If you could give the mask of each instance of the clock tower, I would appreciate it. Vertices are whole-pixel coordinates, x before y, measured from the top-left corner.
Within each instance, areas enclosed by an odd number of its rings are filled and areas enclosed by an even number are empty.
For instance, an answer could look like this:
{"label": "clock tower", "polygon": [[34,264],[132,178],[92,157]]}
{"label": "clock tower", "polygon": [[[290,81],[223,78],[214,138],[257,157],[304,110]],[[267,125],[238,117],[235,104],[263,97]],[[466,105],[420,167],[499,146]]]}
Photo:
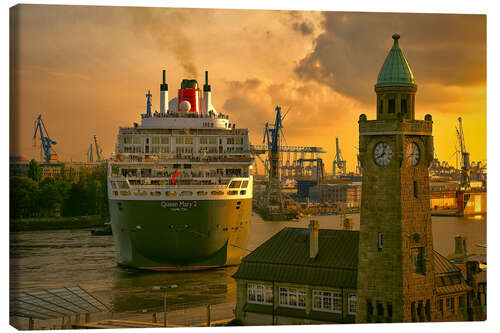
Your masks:
{"label": "clock tower", "polygon": [[429,114],[422,120],[415,120],[415,96],[417,88],[411,69],[399,45],[399,34],[393,34],[394,43],[381,69],[375,88],[377,99],[377,120],[368,120],[363,113],[359,119],[359,154],[363,172],[357,288],[358,298],[357,323],[431,321],[435,306],[432,230],[429,199],[429,175],[428,168],[433,158],[432,118]]}

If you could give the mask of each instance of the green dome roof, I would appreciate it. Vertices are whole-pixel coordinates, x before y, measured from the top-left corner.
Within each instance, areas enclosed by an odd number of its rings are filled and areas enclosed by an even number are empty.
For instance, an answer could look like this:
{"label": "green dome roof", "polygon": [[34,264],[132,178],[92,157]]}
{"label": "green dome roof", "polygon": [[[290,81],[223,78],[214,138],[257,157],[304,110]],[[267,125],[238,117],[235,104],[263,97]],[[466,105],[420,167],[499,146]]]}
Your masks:
{"label": "green dome roof", "polygon": [[387,57],[378,76],[376,87],[393,86],[405,86],[416,87],[413,74],[407,61],[402,51],[399,46],[398,41],[400,37],[397,33],[392,36],[394,40],[394,44]]}

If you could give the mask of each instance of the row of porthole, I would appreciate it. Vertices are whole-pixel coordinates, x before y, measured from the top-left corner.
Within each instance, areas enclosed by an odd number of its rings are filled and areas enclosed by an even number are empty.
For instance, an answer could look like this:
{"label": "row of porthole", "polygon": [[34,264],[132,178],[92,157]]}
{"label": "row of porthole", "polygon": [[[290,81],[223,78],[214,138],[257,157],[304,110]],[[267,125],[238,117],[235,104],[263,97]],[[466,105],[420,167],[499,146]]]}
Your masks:
{"label": "row of porthole", "polygon": [[[120,191],[113,191],[113,194],[116,196],[120,195],[127,196],[131,195],[131,191],[127,190],[122,190]],[[134,190],[133,192],[134,196],[147,196],[148,192],[141,190]],[[195,192],[189,191],[182,191],[178,196],[193,196]],[[163,192],[157,191],[152,191],[148,193],[152,196],[161,196]],[[197,196],[204,196],[208,195],[208,191],[196,191]],[[177,192],[173,191],[168,191],[164,193],[167,196],[177,196]],[[211,191],[211,195],[224,195],[224,191]],[[227,192],[228,195],[238,195],[238,190],[232,190]],[[246,195],[246,190],[239,191],[239,195]]]}

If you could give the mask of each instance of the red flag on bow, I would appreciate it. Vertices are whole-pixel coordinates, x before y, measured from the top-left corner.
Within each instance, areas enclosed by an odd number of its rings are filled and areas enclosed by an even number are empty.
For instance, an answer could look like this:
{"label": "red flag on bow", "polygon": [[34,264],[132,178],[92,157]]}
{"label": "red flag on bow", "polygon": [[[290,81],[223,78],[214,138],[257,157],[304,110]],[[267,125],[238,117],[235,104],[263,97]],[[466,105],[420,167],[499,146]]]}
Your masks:
{"label": "red flag on bow", "polygon": [[175,177],[179,176],[179,173],[177,169],[174,173],[174,175],[172,177],[172,182],[175,186],[176,182]]}

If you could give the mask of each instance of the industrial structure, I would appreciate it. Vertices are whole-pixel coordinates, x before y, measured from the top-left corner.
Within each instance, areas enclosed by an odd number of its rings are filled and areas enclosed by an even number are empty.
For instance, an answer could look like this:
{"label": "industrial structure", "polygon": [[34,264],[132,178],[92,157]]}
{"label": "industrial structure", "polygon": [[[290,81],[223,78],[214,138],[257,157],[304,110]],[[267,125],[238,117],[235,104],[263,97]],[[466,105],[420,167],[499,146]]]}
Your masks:
{"label": "industrial structure", "polygon": [[346,167],[346,161],[347,160],[343,159],[341,149],[340,151],[339,140],[337,136],[336,138],[336,152],[332,167],[332,174],[334,178],[337,176],[344,176],[347,174]]}
{"label": "industrial structure", "polygon": [[[102,154],[102,149],[98,144],[96,135],[94,135],[93,138],[95,148],[96,160],[98,163],[103,161]],[[93,153],[93,144],[91,143],[88,150],[86,154],[88,163],[92,163],[94,162]]]}
{"label": "industrial structure", "polygon": [[41,149],[43,156],[40,157],[47,163],[50,163],[58,160],[58,155],[54,150],[52,146],[56,144],[56,141],[52,140],[49,136],[48,132],[40,114],[35,121],[34,126],[34,133],[33,135],[34,145],[35,148],[36,146],[37,133],[39,137],[41,142]]}

